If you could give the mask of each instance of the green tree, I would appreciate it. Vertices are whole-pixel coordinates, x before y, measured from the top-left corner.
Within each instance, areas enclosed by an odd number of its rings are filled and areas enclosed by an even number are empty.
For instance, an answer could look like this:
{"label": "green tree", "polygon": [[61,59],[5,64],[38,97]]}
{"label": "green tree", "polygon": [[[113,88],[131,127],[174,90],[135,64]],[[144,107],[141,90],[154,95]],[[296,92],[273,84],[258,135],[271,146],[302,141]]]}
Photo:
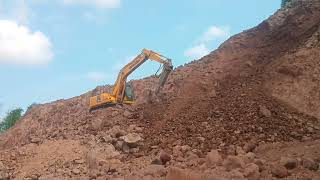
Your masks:
{"label": "green tree", "polygon": [[22,116],[23,113],[23,109],[22,108],[19,108],[15,109],[11,111],[9,111],[3,119],[1,123],[0,121],[0,131],[1,133],[5,131],[13,126],[19,121]]}

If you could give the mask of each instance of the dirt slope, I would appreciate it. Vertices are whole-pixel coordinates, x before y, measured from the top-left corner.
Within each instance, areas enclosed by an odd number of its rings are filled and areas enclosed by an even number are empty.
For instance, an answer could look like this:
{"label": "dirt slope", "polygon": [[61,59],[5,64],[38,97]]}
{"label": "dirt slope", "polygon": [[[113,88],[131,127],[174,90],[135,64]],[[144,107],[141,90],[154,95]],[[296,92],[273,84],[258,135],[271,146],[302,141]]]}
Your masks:
{"label": "dirt slope", "polygon": [[[107,179],[127,177],[129,179],[187,179],[215,179],[270,179],[280,177],[288,179],[320,179],[318,168],[320,160],[318,149],[320,136],[320,58],[320,0],[295,0],[284,9],[280,10],[256,27],[234,36],[224,43],[215,51],[199,60],[175,69],[158,98],[149,93],[158,81],[154,77],[133,81],[139,103],[133,106],[117,106],[88,113],[88,97],[103,91],[110,91],[112,86],[100,87],[81,96],[66,100],[62,100],[34,107],[16,126],[0,137],[0,178],[6,176],[12,179],[74,179],[82,177],[84,179]],[[296,167],[291,169],[284,165],[287,161],[288,157]],[[189,174],[181,169],[193,169]]]}

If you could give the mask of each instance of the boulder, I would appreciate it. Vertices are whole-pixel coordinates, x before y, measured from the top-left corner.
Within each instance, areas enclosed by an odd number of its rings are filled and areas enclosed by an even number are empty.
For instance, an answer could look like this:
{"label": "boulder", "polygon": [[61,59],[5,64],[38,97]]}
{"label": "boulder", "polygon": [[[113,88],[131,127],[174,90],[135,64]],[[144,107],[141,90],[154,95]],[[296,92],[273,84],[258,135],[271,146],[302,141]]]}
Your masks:
{"label": "boulder", "polygon": [[129,147],[132,148],[138,147],[138,143],[143,140],[141,136],[139,134],[135,133],[130,133],[125,136],[120,137],[120,139],[121,139],[127,144],[128,144]]}
{"label": "boulder", "polygon": [[290,170],[296,168],[298,164],[298,160],[293,158],[281,157],[280,162],[283,166]]}

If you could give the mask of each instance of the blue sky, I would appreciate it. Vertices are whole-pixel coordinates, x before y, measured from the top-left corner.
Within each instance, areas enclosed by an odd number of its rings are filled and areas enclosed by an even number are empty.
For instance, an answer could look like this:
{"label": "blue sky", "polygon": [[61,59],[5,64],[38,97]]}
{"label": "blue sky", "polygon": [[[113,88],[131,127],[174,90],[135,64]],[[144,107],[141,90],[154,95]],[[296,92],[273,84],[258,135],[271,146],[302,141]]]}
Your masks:
{"label": "blue sky", "polygon": [[[256,25],[274,13],[280,6],[281,1],[259,0],[230,1],[216,0],[187,0],[181,1],[157,0],[41,0],[0,0],[0,80],[2,84],[0,91],[0,117],[4,115],[8,110],[17,107],[25,107],[34,102],[42,103],[64,98],[68,98],[82,94],[100,85],[113,83],[121,67],[139,53],[143,47],[159,52],[168,57],[172,58],[175,66],[181,65],[204,55],[217,48],[219,44],[232,35],[252,27]],[[160,65],[153,62],[148,62],[136,71],[130,78],[139,78],[153,74]]]}

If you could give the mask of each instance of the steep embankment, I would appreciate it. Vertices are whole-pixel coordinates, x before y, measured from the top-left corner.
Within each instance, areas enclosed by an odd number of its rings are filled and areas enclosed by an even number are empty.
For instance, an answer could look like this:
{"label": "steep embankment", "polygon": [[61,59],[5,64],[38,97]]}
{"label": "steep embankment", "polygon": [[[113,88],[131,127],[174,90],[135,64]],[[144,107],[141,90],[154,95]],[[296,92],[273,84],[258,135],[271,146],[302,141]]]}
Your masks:
{"label": "steep embankment", "polygon": [[[201,145],[197,139],[205,138],[204,147],[210,148],[226,143],[241,143],[253,139],[270,142],[299,139],[310,136],[320,137],[307,129],[314,124],[318,124],[319,114],[319,72],[319,35],[319,3],[308,1],[303,1],[303,7],[300,0],[297,6],[293,5],[292,9],[280,11],[256,27],[233,37],[222,45],[218,50],[213,52],[199,61],[177,70],[176,74],[184,72],[186,68],[191,69],[187,77],[175,84],[180,84],[179,90],[174,97],[160,104],[148,105],[144,107],[144,119],[152,123],[148,127],[151,143],[168,143],[167,135],[173,139],[167,144],[172,144],[177,139],[183,139],[184,143],[197,147]],[[151,135],[158,134],[155,138]],[[140,125],[144,126],[145,121]]]}
{"label": "steep embankment", "polygon": [[[319,178],[317,167],[320,156],[317,150],[319,143],[320,96],[319,92],[320,84],[320,42],[319,38],[320,20],[320,2],[316,0],[296,0],[286,8],[279,11],[256,27],[234,36],[220,46],[220,48],[199,60],[178,68],[171,74],[159,97],[155,97],[148,91],[157,83],[155,78],[148,78],[132,82],[137,92],[138,102],[135,106],[117,106],[88,113],[88,97],[103,90],[108,91],[111,87],[102,87],[81,96],[34,107],[16,126],[0,137],[0,174],[9,176],[14,179],[21,179],[25,177],[46,179],[54,177],[59,179],[80,177],[87,178],[103,178],[122,177],[133,174],[137,179],[152,178],[184,179],[178,176],[186,176],[185,172],[175,169],[170,171],[171,167],[191,169],[199,173],[187,175],[194,179],[207,179],[199,174],[220,179],[260,179],[269,179],[273,176],[291,179]],[[294,164],[294,169],[282,164]],[[211,149],[216,149],[220,152],[213,151],[206,156]],[[159,165],[150,166],[151,162]]]}

